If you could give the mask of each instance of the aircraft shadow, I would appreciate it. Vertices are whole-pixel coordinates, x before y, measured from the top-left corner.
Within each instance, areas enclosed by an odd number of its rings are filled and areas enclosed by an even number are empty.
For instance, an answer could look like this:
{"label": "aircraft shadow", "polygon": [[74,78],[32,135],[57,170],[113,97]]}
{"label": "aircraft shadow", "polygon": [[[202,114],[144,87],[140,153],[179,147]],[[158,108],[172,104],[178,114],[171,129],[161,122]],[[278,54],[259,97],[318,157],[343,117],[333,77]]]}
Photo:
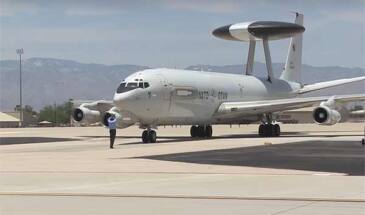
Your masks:
{"label": "aircraft shadow", "polygon": [[52,142],[56,142],[75,141],[80,139],[67,138],[63,138],[45,137],[1,137],[0,140],[0,145],[4,145],[23,144],[37,143]]}
{"label": "aircraft shadow", "polygon": [[[258,137],[258,134],[253,133],[251,134],[231,134],[225,135],[215,136],[211,137],[211,139],[215,139],[232,138],[245,138],[243,137],[249,138],[253,138]],[[166,139],[170,139],[189,138],[191,141],[191,137],[187,135],[185,136],[164,136],[158,135],[158,138]],[[109,138],[109,134],[107,133],[104,135],[89,135],[79,136],[77,137],[88,138]],[[141,138],[141,136],[139,135],[118,135],[118,132],[116,138]],[[281,135],[291,135],[304,134],[306,133],[300,132],[281,132]],[[124,132],[119,132],[122,133]]]}
{"label": "aircraft shadow", "polygon": [[[261,138],[256,134],[235,134],[233,135],[228,135],[214,136],[208,139],[202,138],[194,138],[194,139],[189,136],[158,136],[157,141],[157,143],[175,143],[179,142],[198,141],[216,140],[221,139],[233,139],[238,138],[236,139]],[[359,136],[357,135],[348,134],[335,135],[337,134],[323,135],[310,135],[300,132],[282,132],[281,138],[282,137],[290,138],[307,137],[329,137],[350,136]],[[139,139],[142,137],[138,136],[119,136],[116,138],[135,138]],[[126,145],[141,144],[141,141],[134,141],[136,142],[131,142],[123,144],[119,144],[122,145]],[[103,138],[104,138],[108,136],[103,136]],[[279,138],[281,137],[276,137]]]}
{"label": "aircraft shadow", "polygon": [[203,164],[242,166],[280,169],[286,169],[303,170],[325,172],[343,173],[351,175],[365,175],[365,147],[362,146],[360,141],[308,141],[280,144],[276,144],[268,146],[258,146],[229,149],[215,150],[196,152],[180,153],[140,157],[139,158],[158,160],[181,162]]}
{"label": "aircraft shadow", "polygon": [[[193,138],[189,136],[158,136],[157,141],[157,143],[172,143],[180,142],[197,141],[221,139],[243,138],[256,138],[260,137],[256,134],[236,134],[232,135],[228,135],[214,136],[208,139],[204,138]],[[129,136],[119,135],[115,137],[117,138],[115,139],[141,139],[141,137],[139,136]],[[108,138],[110,137],[106,135],[104,136],[80,136],[78,137],[89,138]],[[118,145],[126,145],[141,144],[141,141],[135,141],[137,142],[132,142],[121,144]],[[291,132],[289,133],[293,135],[295,134],[299,134],[299,132]],[[157,144],[156,143],[152,143],[155,144]]]}

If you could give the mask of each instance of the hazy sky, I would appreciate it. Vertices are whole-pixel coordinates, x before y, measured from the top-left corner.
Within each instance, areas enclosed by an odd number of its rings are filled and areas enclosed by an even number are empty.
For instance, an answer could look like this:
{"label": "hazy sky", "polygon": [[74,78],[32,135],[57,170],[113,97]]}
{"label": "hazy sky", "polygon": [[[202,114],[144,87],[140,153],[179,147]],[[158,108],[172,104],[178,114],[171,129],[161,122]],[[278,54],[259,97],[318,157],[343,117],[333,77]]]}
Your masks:
{"label": "hazy sky", "polygon": [[[295,16],[289,11],[299,11],[303,13],[306,30],[304,34],[304,41],[303,62],[310,65],[333,66],[365,67],[365,0],[281,0],[244,1],[194,0],[180,1],[176,0],[134,1],[99,0],[85,1],[77,0],[49,1],[35,0],[31,1],[23,0],[0,0],[0,33],[1,59],[17,59],[15,49],[21,47],[25,50],[24,58],[37,57],[47,57],[76,60],[87,63],[120,64],[134,64],[152,66],[183,67],[194,64],[210,64],[215,65],[238,64],[246,60],[248,45],[245,43],[221,40],[213,37],[211,33],[216,27],[237,22],[260,20],[293,21]],[[286,56],[288,40],[270,42],[272,57],[274,62],[283,62]],[[257,61],[264,61],[261,43],[255,56]]]}

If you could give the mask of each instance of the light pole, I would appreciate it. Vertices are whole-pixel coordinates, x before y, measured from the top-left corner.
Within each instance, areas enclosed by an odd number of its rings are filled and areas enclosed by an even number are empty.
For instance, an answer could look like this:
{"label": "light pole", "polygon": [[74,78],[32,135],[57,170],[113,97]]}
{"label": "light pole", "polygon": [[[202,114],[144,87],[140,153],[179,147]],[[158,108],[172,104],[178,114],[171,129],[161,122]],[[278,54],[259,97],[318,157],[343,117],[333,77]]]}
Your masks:
{"label": "light pole", "polygon": [[21,56],[24,52],[23,48],[19,49],[17,49],[16,52],[19,56],[20,57],[19,60],[19,68],[20,76],[19,81],[20,85],[19,83],[20,91],[19,89],[20,95],[19,94],[20,103],[20,127],[24,126],[23,125],[23,116],[22,99],[22,78],[21,61]]}

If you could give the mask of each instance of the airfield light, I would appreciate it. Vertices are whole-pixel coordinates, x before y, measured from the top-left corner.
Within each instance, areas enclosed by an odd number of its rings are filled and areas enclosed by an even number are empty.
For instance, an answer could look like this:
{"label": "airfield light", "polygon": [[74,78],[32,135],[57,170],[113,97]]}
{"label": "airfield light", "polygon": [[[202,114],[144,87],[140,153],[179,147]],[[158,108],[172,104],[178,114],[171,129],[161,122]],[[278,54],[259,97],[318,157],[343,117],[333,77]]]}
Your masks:
{"label": "airfield light", "polygon": [[20,91],[19,99],[20,101],[19,100],[20,110],[20,122],[19,126],[22,127],[23,125],[23,115],[22,98],[22,75],[21,64],[22,66],[21,61],[21,56],[24,52],[23,48],[19,49],[17,49],[16,52],[19,56],[19,74],[20,72],[19,79],[19,86],[20,88],[19,93]]}

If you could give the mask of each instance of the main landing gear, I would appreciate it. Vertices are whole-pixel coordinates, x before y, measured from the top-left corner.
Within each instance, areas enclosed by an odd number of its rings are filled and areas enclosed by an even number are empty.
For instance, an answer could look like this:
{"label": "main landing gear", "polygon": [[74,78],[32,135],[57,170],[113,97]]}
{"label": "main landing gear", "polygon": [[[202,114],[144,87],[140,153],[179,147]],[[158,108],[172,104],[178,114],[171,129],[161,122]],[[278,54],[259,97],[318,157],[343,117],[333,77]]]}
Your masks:
{"label": "main landing gear", "polygon": [[213,129],[212,131],[212,126],[208,125],[204,126],[191,126],[190,133],[193,138],[197,137],[204,138],[208,138],[212,137]]}
{"label": "main landing gear", "polygon": [[280,136],[280,125],[278,124],[274,124],[268,123],[270,124],[262,124],[259,126],[259,130],[258,132],[261,137],[276,137]]}
{"label": "main landing gear", "polygon": [[149,129],[145,130],[144,130],[142,134],[142,139],[143,143],[155,143],[156,141],[156,131]]}
{"label": "main landing gear", "polygon": [[281,130],[280,131],[280,126],[281,125],[277,124],[272,123],[274,122],[272,114],[265,114],[263,122],[260,125],[258,130],[259,136],[264,137],[276,137],[280,136]]}

